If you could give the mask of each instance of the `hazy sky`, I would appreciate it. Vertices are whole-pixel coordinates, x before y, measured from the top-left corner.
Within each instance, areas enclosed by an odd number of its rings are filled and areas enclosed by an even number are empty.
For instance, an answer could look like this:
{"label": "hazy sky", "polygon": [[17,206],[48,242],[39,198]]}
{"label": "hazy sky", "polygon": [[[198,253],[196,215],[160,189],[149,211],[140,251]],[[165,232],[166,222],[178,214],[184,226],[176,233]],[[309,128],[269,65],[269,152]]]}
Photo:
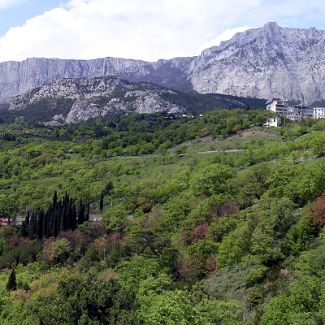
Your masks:
{"label": "hazy sky", "polygon": [[80,58],[88,59],[108,56],[140,59],[152,61],[162,58],[166,59],[178,56],[190,56],[199,54],[204,48],[216,45],[222,40],[231,38],[234,32],[242,31],[250,27],[259,27],[270,21],[276,21],[280,26],[303,28],[314,27],[325,30],[325,0],[319,0],[64,0],[0,0],[0,61],[19,60],[31,57]]}

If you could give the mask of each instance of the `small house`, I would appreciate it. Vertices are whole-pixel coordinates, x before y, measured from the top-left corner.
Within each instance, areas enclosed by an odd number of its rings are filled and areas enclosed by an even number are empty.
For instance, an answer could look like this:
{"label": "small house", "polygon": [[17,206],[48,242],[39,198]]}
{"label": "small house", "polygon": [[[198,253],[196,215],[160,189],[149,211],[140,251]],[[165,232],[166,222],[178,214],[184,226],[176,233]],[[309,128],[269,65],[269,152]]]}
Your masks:
{"label": "small house", "polygon": [[7,226],[9,221],[9,218],[4,216],[0,216],[0,226]]}
{"label": "small house", "polygon": [[276,117],[272,118],[268,118],[265,124],[263,125],[266,127],[276,127],[276,128],[281,126],[281,119],[279,117]]}

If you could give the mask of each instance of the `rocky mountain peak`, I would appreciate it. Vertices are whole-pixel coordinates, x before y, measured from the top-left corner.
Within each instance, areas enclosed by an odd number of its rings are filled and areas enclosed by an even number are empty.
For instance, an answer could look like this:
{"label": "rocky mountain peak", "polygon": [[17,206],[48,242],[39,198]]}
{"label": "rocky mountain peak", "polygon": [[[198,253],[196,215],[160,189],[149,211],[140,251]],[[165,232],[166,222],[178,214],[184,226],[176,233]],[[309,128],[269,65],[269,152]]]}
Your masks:
{"label": "rocky mountain peak", "polygon": [[325,99],[325,54],[324,50],[325,42],[325,32],[314,29],[303,29],[283,28],[274,23],[269,23],[261,28],[252,29],[235,35],[232,39],[206,51],[193,62],[190,70],[191,82],[194,89],[202,93],[211,93],[215,92],[236,95],[261,98],[282,97],[304,101],[310,104],[319,99]]}
{"label": "rocky mountain peak", "polygon": [[267,23],[263,26],[263,28],[266,32],[267,31],[275,32],[280,30],[280,28],[276,22],[269,22]]}

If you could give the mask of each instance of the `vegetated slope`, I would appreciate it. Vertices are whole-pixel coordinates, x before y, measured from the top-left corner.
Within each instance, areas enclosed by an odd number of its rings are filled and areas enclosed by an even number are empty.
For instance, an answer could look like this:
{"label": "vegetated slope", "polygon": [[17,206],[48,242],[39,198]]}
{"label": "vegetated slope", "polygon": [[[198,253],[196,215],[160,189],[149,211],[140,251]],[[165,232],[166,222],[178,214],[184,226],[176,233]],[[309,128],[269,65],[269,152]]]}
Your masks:
{"label": "vegetated slope", "polygon": [[[1,181],[0,186],[0,215],[23,215],[27,204],[33,221],[22,231],[15,227],[1,228],[0,275],[0,288],[3,299],[0,311],[0,323],[19,324],[25,322],[32,325],[41,323],[156,324],[160,322],[183,324],[301,324],[324,323],[324,269],[325,181],[325,121],[307,120],[278,129],[265,129],[261,127],[268,113],[264,111],[226,111],[211,112],[195,119],[167,120],[161,114],[120,116],[116,121],[98,120],[80,124],[46,128],[20,129],[18,123],[0,126],[0,131],[8,135],[0,144]],[[101,222],[87,222],[69,227],[66,211],[77,211],[69,203],[69,197],[90,207],[90,220],[101,218]],[[33,239],[44,217],[42,211],[52,217],[53,227],[60,233],[54,238]],[[30,133],[44,135],[44,139],[24,136]]]}
{"label": "vegetated slope", "polygon": [[[221,95],[203,95],[196,93],[185,93],[146,83],[133,83],[114,77],[109,78],[81,79],[62,79],[50,85],[46,85],[35,89],[11,99],[9,110],[14,115],[24,116],[27,120],[43,122],[48,125],[71,124],[95,118],[108,117],[115,114],[138,113],[146,113],[191,114],[200,113],[219,108],[249,108],[264,107],[265,100],[245,99]],[[7,113],[2,112],[3,117]]]}

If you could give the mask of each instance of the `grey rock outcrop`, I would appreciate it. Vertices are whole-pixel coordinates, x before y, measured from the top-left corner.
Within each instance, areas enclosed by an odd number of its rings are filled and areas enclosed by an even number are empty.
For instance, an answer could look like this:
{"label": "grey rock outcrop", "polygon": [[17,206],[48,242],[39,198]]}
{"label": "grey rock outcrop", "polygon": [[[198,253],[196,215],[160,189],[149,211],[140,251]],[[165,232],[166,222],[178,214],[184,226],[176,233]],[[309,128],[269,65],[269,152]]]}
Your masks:
{"label": "grey rock outcrop", "polygon": [[[12,98],[10,102],[9,110],[17,112],[22,111],[27,111],[31,108],[38,107],[41,111],[44,107],[50,107],[49,120],[42,122],[46,125],[59,125],[65,123],[72,124],[77,123],[91,119],[106,116],[107,114],[136,112],[139,113],[154,113],[158,112],[171,113],[181,113],[186,111],[185,107],[173,103],[165,98],[171,95],[177,96],[177,93],[169,89],[149,84],[141,83],[132,83],[115,77],[107,78],[81,79],[66,78],[55,82],[51,85],[45,85]],[[64,106],[62,111],[60,111],[60,99],[67,101]]]}

